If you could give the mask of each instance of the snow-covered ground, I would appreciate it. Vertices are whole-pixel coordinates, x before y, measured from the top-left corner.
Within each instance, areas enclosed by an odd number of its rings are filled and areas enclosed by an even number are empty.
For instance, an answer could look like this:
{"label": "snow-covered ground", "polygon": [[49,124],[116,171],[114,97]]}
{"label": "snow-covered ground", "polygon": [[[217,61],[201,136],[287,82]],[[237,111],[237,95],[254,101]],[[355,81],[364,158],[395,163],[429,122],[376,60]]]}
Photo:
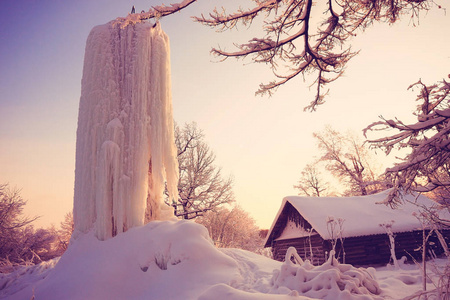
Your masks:
{"label": "snow-covered ground", "polygon": [[[91,232],[77,238],[61,258],[32,267],[24,267],[10,274],[0,275],[0,299],[9,299],[67,299],[215,299],[402,299],[422,289],[422,279],[420,267],[413,265],[402,265],[400,269],[394,270],[388,267],[376,268],[356,268],[330,260],[322,266],[315,267],[306,262],[301,265],[291,263],[281,263],[253,253],[237,249],[216,249],[209,237],[206,228],[191,221],[154,221],[142,227],[137,227],[108,240],[100,241]],[[445,265],[446,260],[436,260],[437,265]],[[428,289],[434,289],[432,281],[428,279]]]}

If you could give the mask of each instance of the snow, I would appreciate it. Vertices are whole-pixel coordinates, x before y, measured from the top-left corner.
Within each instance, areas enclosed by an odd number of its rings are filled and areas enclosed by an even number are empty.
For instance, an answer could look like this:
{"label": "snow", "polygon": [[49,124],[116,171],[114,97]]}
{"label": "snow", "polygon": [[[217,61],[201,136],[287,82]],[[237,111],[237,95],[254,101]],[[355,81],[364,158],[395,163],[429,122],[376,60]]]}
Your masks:
{"label": "snow", "polygon": [[170,72],[170,54],[169,39],[160,26],[140,21],[131,25],[120,26],[115,21],[93,28],[87,40],[83,73],[77,134],[74,204],[75,239],[94,228],[95,236],[102,241],[134,227],[143,225],[146,212],[149,219],[166,219],[173,216],[171,208],[164,205],[162,200],[166,181],[171,199],[177,199],[178,168],[174,140]]}
{"label": "snow", "polygon": [[[389,193],[389,189],[377,194],[364,196],[350,197],[308,197],[290,196],[284,198],[267,237],[269,239],[277,221],[287,202],[291,203],[294,207],[311,225],[318,234],[325,240],[331,239],[330,232],[328,228],[328,220],[333,219],[343,219],[343,227],[342,238],[378,234],[387,234],[381,225],[395,221],[392,227],[392,233],[422,230],[422,225],[415,215],[421,209],[414,204],[422,205],[429,208],[434,207],[438,207],[436,203],[424,196],[405,195],[403,204],[394,209],[383,203]],[[306,236],[303,229],[293,225],[286,227],[278,239],[285,239]],[[450,214],[447,210],[440,210],[440,216],[448,219]]]}
{"label": "snow", "polygon": [[[306,261],[299,265],[289,261],[282,263],[244,250],[215,248],[205,227],[194,222],[186,220],[153,221],[144,226],[133,228],[124,233],[103,241],[98,240],[93,230],[75,240],[60,259],[30,267],[23,267],[10,274],[0,274],[0,298],[10,300],[33,299],[170,299],[179,300],[236,299],[244,300],[265,299],[400,299],[420,290],[422,280],[420,268],[414,265],[402,265],[400,269],[384,268],[355,268],[350,265],[342,264],[331,258],[324,265],[315,267]],[[438,266],[445,264],[446,260],[436,260]],[[432,289],[433,285],[430,281],[428,288]]]}
{"label": "snow", "polygon": [[278,237],[274,240],[281,240],[297,238],[304,237],[311,235],[315,235],[317,233],[311,233],[306,230],[298,224],[297,224],[292,220],[288,220],[282,232],[279,237]]}
{"label": "snow", "polygon": [[113,23],[114,25],[119,26],[123,28],[130,25],[138,24],[144,20],[153,19],[157,20],[163,16],[175,13],[197,1],[195,0],[184,0],[181,2],[168,5],[170,6],[162,5],[158,6],[154,6],[147,11],[148,12],[143,11],[140,13],[132,13],[128,14],[125,18],[123,17],[118,17]]}
{"label": "snow", "polygon": [[321,266],[315,267],[308,263],[301,265],[293,264],[289,259],[282,265],[281,270],[275,272],[273,280],[275,289],[288,289],[293,291],[297,291],[304,295],[315,298],[326,299],[382,299],[379,295],[381,291],[375,279],[373,269],[355,268],[350,265],[339,264],[335,258],[331,256],[329,260]]}
{"label": "snow", "polygon": [[[419,220],[413,215],[421,210],[414,203],[428,207],[437,206],[436,203],[424,196],[405,195],[403,204],[394,209],[382,202],[388,197],[389,189],[377,194],[353,197],[305,197],[293,196],[285,197],[269,232],[268,238],[273,230],[274,226],[287,202],[291,203],[294,207],[311,225],[314,229],[322,238],[327,240],[331,238],[330,233],[327,227],[327,221],[331,217],[335,219],[344,219],[342,236],[343,238],[377,234],[386,234],[384,228],[379,225],[390,223],[394,220],[392,227],[393,233],[417,230],[422,230],[422,226]],[[450,218],[450,213],[446,210],[442,210],[440,215],[446,219]],[[290,228],[290,236],[295,235]],[[296,235],[301,236],[302,233],[298,231]]]}

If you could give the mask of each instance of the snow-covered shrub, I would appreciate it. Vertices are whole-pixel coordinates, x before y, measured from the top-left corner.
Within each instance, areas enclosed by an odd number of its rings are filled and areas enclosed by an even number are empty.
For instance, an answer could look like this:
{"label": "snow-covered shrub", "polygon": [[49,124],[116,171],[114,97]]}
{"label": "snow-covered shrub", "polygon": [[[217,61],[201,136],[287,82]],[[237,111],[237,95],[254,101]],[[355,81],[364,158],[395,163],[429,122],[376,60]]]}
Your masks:
{"label": "snow-covered shrub", "polygon": [[328,261],[320,266],[313,266],[307,259],[302,265],[292,262],[291,257],[296,255],[292,251],[288,251],[285,261],[279,270],[275,270],[272,279],[272,288],[271,293],[278,294],[287,294],[294,290],[307,297],[323,299],[356,299],[382,299],[379,295],[381,290],[375,278],[373,268],[356,268],[348,264],[340,264],[334,256],[334,251],[331,251]]}
{"label": "snow-covered shrub", "polygon": [[395,236],[392,230],[393,224],[396,222],[393,220],[389,221],[391,222],[382,223],[384,224],[379,224],[380,227],[384,228],[388,236],[389,240],[389,245],[391,257],[392,262],[395,268],[399,269],[401,267],[400,266],[396,257],[395,250]]}
{"label": "snow-covered shrub", "polygon": [[39,281],[44,279],[52,270],[56,264],[59,260],[59,257],[51,260],[45,261],[37,265],[21,266],[16,267],[13,272],[6,274],[0,274],[0,298],[6,297],[7,295],[11,295],[16,293],[21,290]]}

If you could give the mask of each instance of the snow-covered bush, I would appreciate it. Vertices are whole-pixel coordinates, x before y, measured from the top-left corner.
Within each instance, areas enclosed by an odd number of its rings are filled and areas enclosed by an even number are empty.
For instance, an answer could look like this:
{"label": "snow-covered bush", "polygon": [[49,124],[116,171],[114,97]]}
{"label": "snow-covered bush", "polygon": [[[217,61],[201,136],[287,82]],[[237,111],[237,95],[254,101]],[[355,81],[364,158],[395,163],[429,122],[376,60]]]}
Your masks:
{"label": "snow-covered bush", "polygon": [[48,273],[52,271],[59,259],[59,257],[34,265],[26,266],[22,265],[20,266],[16,266],[11,273],[3,274],[0,273],[0,298],[2,299],[8,295],[12,295],[25,288],[47,277]]}
{"label": "snow-covered bush", "polygon": [[351,265],[339,263],[334,256],[334,251],[330,251],[330,256],[327,262],[320,266],[313,266],[308,260],[301,264],[297,264],[291,261],[291,257],[296,255],[295,249],[291,247],[287,254],[285,261],[280,270],[275,270],[273,275],[272,282],[273,286],[271,292],[275,294],[286,294],[290,293],[294,290],[300,294],[311,298],[328,299],[382,299],[379,295],[381,290],[375,278],[374,272],[374,268],[356,268]]}

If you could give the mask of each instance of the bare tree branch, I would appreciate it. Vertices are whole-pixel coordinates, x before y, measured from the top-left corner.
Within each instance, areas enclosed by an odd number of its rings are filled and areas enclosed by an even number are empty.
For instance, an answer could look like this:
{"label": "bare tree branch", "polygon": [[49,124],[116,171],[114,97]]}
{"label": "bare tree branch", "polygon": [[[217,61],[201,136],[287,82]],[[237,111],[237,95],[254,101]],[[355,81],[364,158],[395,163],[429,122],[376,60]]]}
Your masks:
{"label": "bare tree branch", "polygon": [[312,134],[317,139],[319,148],[323,154],[319,161],[326,162],[326,168],[338,179],[346,185],[350,189],[345,193],[348,195],[367,195],[385,189],[386,186],[383,180],[379,180],[372,169],[373,166],[369,163],[369,155],[368,150],[363,143],[358,142],[355,136],[347,135],[343,135],[330,127],[326,127],[326,129],[322,132]]}
{"label": "bare tree branch", "polygon": [[[220,48],[213,48],[211,52],[223,60],[231,57],[238,58],[251,57],[252,62],[265,64],[270,67],[276,79],[268,83],[261,83],[256,95],[272,95],[276,89],[300,75],[310,78],[316,91],[313,101],[304,109],[313,111],[323,103],[328,90],[324,90],[325,86],[342,76],[347,64],[358,52],[352,50],[348,44],[349,39],[375,22],[383,22],[394,23],[407,13],[413,21],[418,18],[421,11],[428,11],[433,5],[442,8],[431,0],[322,0],[314,2],[310,0],[255,0],[251,7],[246,9],[239,8],[235,13],[227,13],[224,7],[220,11],[216,8],[206,16],[192,17],[195,21],[222,31],[233,29],[241,25],[247,27],[251,26],[256,18],[261,17],[265,19],[262,28],[262,36],[253,38],[247,43],[235,44],[237,51],[227,51]],[[174,4],[155,6],[151,8],[146,12],[131,14],[124,18],[117,18],[116,23],[125,26],[145,20],[152,19],[158,20],[165,16],[171,15],[193,4],[197,0],[185,0]],[[313,17],[322,14],[323,20],[316,26],[312,23]]]}
{"label": "bare tree branch", "polygon": [[198,0],[184,0],[178,3],[171,4],[168,6],[163,5],[151,7],[147,12],[143,11],[140,13],[131,13],[126,17],[120,17],[115,20],[116,24],[120,24],[122,26],[126,26],[129,24],[137,23],[144,20],[153,19],[158,20],[163,17],[173,14],[180,11],[185,8],[197,1]]}
{"label": "bare tree branch", "polygon": [[316,168],[315,164],[308,164],[301,173],[301,178],[297,185],[293,187],[299,189],[301,195],[312,197],[319,197],[324,196],[324,192],[327,190],[326,186],[330,185],[326,182],[324,182],[320,176],[320,172]]}
{"label": "bare tree branch", "polygon": [[181,130],[177,125],[175,128],[175,139],[178,150],[178,155],[180,178],[178,187],[180,198],[174,205],[176,209],[176,215],[181,216],[186,219],[191,219],[201,215],[205,212],[213,209],[221,205],[233,202],[234,198],[232,187],[233,181],[231,177],[227,178],[223,178],[221,168],[214,166],[215,156],[208,146],[203,140],[204,137],[202,131],[198,129],[196,123],[186,124]]}
{"label": "bare tree branch", "polygon": [[[316,86],[316,94],[314,100],[305,109],[314,110],[324,102],[324,97],[328,93],[323,91],[324,86],[334,81],[342,75],[348,61],[359,52],[351,51],[351,47],[344,47],[349,37],[354,36],[358,30],[362,30],[369,26],[375,21],[396,22],[401,14],[409,12],[413,18],[418,15],[421,10],[428,10],[433,2],[429,0],[364,1],[360,0],[335,0],[319,1],[321,5],[313,6],[313,0],[264,0],[256,1],[255,6],[247,10],[241,9],[234,13],[227,14],[224,8],[220,12],[216,9],[208,16],[194,17],[195,20],[205,25],[217,28],[221,31],[235,28],[240,23],[244,26],[250,26],[257,17],[263,15],[265,22],[263,29],[265,36],[251,39],[248,43],[236,45],[238,51],[228,51],[218,48],[213,48],[212,53],[223,59],[231,57],[240,58],[251,56],[254,62],[268,64],[277,79],[266,84],[261,84],[256,94],[266,94],[271,95],[277,88],[300,75],[315,74],[315,79],[312,84]],[[325,20],[315,29],[311,26],[312,12],[320,9],[325,16]]]}

